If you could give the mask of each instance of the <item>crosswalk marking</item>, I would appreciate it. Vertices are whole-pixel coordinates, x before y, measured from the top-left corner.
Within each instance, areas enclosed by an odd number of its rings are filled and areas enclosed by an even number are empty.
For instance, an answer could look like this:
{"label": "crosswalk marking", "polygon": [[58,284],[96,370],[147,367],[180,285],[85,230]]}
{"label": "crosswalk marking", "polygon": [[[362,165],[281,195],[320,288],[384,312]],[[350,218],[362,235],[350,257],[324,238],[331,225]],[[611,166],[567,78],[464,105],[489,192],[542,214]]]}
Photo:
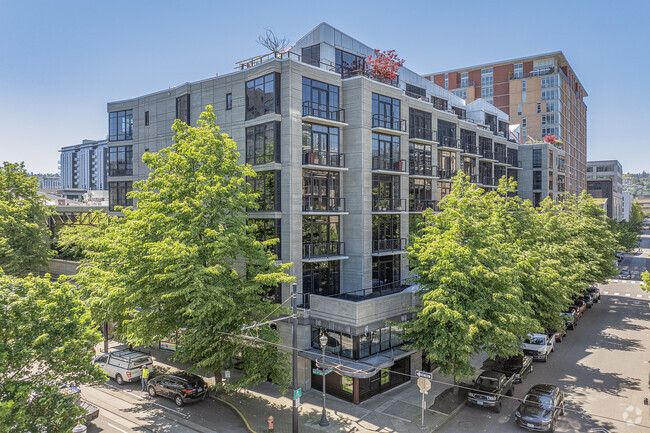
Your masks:
{"label": "crosswalk marking", "polygon": [[605,294],[609,294],[609,292],[607,291],[602,292]]}
{"label": "crosswalk marking", "polygon": [[625,296],[629,296],[627,297],[632,296],[628,293],[626,293]]}
{"label": "crosswalk marking", "polygon": [[637,294],[637,298],[641,298],[643,296],[641,294]]}
{"label": "crosswalk marking", "polygon": [[619,295],[620,293],[619,292],[615,292],[614,295]]}

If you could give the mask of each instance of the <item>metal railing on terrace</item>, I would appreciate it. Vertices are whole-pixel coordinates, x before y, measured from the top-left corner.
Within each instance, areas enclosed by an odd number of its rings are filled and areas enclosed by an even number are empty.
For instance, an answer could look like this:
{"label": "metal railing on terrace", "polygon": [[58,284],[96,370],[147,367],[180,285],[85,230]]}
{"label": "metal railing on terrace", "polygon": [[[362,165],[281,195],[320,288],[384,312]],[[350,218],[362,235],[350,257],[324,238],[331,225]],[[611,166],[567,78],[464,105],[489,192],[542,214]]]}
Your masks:
{"label": "metal railing on terrace", "polygon": [[410,160],[409,173],[410,175],[429,176],[433,177],[437,176],[437,166],[428,166],[418,165],[414,163],[412,159]]}
{"label": "metal railing on terrace", "polygon": [[361,69],[348,70],[344,69],[341,73],[341,77],[344,79],[358,76],[362,76],[384,84],[387,84],[395,87],[399,87],[399,75],[394,80],[381,76],[373,74],[365,70]]}
{"label": "metal railing on terrace", "polygon": [[472,143],[461,143],[461,150],[463,153],[467,153],[477,155],[478,149],[476,144]]}
{"label": "metal railing on terrace", "polygon": [[373,287],[329,296],[329,297],[353,301],[357,302],[389,295],[399,293],[416,284],[417,284],[418,279],[415,277],[404,279],[386,283],[377,282],[377,284],[373,284]]}
{"label": "metal railing on terrace", "polygon": [[382,128],[394,130],[404,132],[406,132],[406,120],[390,116],[383,115],[379,114],[373,114],[372,119],[372,128]]}
{"label": "metal railing on terrace", "polygon": [[450,136],[443,135],[439,133],[438,134],[438,139],[439,147],[446,147],[450,148],[459,149],[460,147],[460,140],[454,137]]}
{"label": "metal railing on terrace", "polygon": [[415,126],[411,126],[409,129],[409,138],[414,139],[420,139],[430,141],[434,141],[434,137],[436,137],[436,131],[430,128],[419,127]]}
{"label": "metal railing on terrace", "polygon": [[307,243],[303,244],[303,259],[307,259],[329,257],[341,256],[345,254],[344,242],[326,242],[324,243]]}
{"label": "metal railing on terrace", "polygon": [[309,58],[304,58],[300,54],[289,51],[283,52],[273,52],[257,56],[236,62],[234,70],[242,70],[265,63],[272,60],[276,60],[291,59],[314,66],[331,71],[336,71],[335,64],[329,61],[322,61]]}
{"label": "metal railing on terrace", "polygon": [[483,158],[494,160],[494,154],[492,150],[488,149],[480,149],[480,156],[481,154]]}
{"label": "metal railing on terrace", "polygon": [[456,84],[456,89],[468,87],[472,87],[476,86],[476,82],[474,81],[470,81],[464,82],[462,81]]}
{"label": "metal railing on terrace", "polygon": [[338,122],[345,122],[345,110],[342,108],[329,106],[324,104],[320,104],[312,101],[304,101],[303,104],[303,117],[310,116]]}
{"label": "metal railing on terrace", "polygon": [[407,240],[404,238],[395,238],[391,239],[373,240],[372,243],[372,249],[373,253],[404,251],[406,247]]}
{"label": "metal railing on terrace", "polygon": [[450,179],[454,177],[457,173],[457,170],[445,169],[440,169],[438,170],[439,178],[442,179]]}
{"label": "metal railing on terrace", "polygon": [[509,79],[512,80],[533,77],[547,75],[557,72],[557,69],[554,67],[543,68],[545,69],[534,70],[526,73],[516,74],[510,75]]}
{"label": "metal railing on terrace", "polygon": [[416,93],[405,90],[404,91],[406,96],[423,101],[427,102],[431,102],[430,101],[429,97]]}
{"label": "metal railing on terrace", "polygon": [[302,211],[307,212],[345,212],[345,199],[338,197],[307,196],[303,196],[303,200]]}
{"label": "metal railing on terrace", "polygon": [[376,156],[372,158],[372,170],[393,171],[402,173],[406,173],[406,160],[395,160],[391,158],[387,157]]}
{"label": "metal railing on terrace", "polygon": [[438,203],[436,200],[424,199],[411,199],[410,202],[410,206],[409,210],[412,212],[422,212],[428,209],[433,209],[434,211],[438,211]]}
{"label": "metal railing on terrace", "polygon": [[372,201],[372,212],[397,212],[406,211],[406,199],[394,198],[380,198],[374,197]]}
{"label": "metal railing on terrace", "polygon": [[345,154],[334,153],[323,151],[315,151],[303,150],[303,165],[315,165],[319,166],[328,167],[345,168]]}

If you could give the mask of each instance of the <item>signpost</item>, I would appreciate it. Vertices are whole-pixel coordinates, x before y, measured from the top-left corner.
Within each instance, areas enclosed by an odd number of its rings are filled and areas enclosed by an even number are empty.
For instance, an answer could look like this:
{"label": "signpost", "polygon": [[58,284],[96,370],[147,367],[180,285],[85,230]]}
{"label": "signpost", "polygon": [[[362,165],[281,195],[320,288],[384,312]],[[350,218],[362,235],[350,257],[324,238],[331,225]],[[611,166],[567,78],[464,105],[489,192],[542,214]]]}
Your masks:
{"label": "signpost", "polygon": [[294,391],[293,397],[294,401],[294,407],[296,408],[300,407],[300,398],[302,393],[302,389],[300,388],[299,388],[295,390]]}
{"label": "signpost", "polygon": [[417,383],[418,386],[422,395],[421,420],[421,428],[423,429],[425,428],[424,423],[424,413],[426,406],[425,400],[425,396],[431,388],[431,384],[430,380],[432,379],[432,373],[423,371],[416,370],[416,376],[418,376]]}
{"label": "signpost", "polygon": [[[321,375],[322,377],[323,373],[322,370],[317,368],[313,368],[312,371],[312,373],[316,375]],[[325,375],[329,374],[329,373],[333,372],[333,369],[329,369],[325,371]]]}

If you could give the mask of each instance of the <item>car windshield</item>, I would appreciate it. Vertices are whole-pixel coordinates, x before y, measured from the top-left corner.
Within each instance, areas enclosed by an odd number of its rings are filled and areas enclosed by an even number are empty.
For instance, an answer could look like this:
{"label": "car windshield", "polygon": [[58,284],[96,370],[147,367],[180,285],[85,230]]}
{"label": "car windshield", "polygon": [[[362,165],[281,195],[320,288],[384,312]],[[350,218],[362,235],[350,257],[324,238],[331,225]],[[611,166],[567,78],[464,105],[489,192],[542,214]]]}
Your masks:
{"label": "car windshield", "polygon": [[544,345],[545,343],[545,339],[541,337],[534,337],[531,339],[527,339],[523,342],[527,344],[538,345]]}
{"label": "car windshield", "polygon": [[492,386],[496,386],[498,380],[497,378],[487,377],[480,377],[477,382],[479,385]]}
{"label": "car windshield", "polygon": [[572,314],[568,313],[561,313],[560,315],[564,317],[571,318],[573,318]]}
{"label": "car windshield", "polygon": [[507,360],[504,365],[507,368],[517,368],[521,366],[523,362],[522,358],[511,358]]}
{"label": "car windshield", "polygon": [[524,399],[523,404],[537,407],[541,407],[544,409],[552,409],[552,400],[549,396],[534,394],[527,394]]}

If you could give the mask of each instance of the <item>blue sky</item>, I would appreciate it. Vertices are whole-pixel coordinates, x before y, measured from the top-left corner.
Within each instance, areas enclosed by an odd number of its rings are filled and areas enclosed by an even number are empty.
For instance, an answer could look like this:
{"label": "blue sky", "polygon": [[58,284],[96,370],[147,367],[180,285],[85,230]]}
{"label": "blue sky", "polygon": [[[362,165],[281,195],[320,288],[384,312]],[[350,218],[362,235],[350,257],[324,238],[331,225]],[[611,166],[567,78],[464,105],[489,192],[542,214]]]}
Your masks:
{"label": "blue sky", "polygon": [[643,132],[649,121],[650,86],[645,82],[650,68],[650,25],[650,1],[565,0],[561,1],[414,1],[408,2],[298,1],[250,2],[138,0],[124,1],[57,1],[0,0],[0,160],[25,161],[28,171],[56,172],[60,147],[80,143],[83,138],[100,139],[107,135],[106,102],[131,98],[188,82],[232,71],[235,61],[266,52],[255,42],[266,26],[295,42],[323,20],[376,49],[395,49],[409,68],[421,74],[494,61],[562,50],[586,89],[588,112],[588,159],[619,159],[625,172],[650,171],[650,134]]}

